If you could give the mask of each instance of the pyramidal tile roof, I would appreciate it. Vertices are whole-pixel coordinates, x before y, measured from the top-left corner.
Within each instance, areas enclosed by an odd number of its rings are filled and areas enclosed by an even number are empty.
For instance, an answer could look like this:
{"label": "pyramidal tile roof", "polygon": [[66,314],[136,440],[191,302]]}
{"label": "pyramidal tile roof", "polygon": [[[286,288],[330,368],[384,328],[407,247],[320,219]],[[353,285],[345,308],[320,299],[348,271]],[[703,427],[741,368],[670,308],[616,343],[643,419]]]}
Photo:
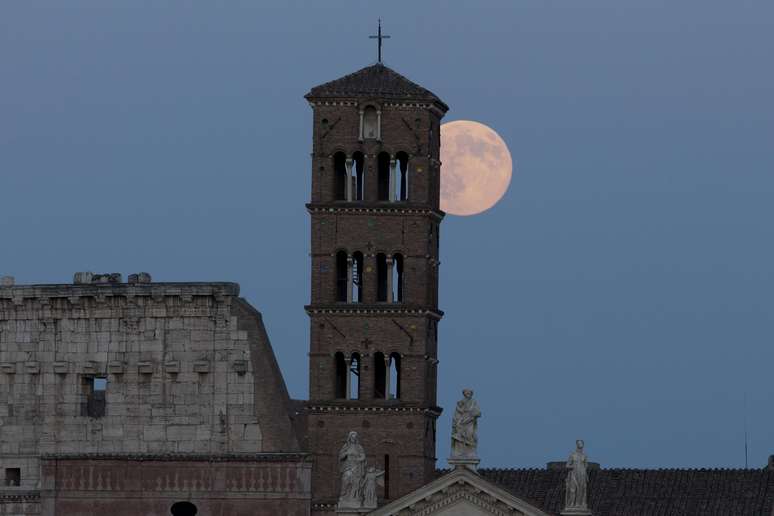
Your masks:
{"label": "pyramidal tile roof", "polygon": [[429,101],[435,103],[445,111],[448,110],[448,106],[433,93],[415,83],[381,63],[377,63],[335,80],[313,87],[305,97],[310,100],[317,98],[332,98],[373,97],[405,100],[410,101]]}
{"label": "pyramidal tile roof", "polygon": [[[595,516],[768,516],[773,514],[772,509],[774,502],[774,469],[664,469],[656,470],[634,469],[589,469],[589,506]],[[551,514],[559,514],[563,506],[565,471],[558,469],[478,469],[482,477]]]}

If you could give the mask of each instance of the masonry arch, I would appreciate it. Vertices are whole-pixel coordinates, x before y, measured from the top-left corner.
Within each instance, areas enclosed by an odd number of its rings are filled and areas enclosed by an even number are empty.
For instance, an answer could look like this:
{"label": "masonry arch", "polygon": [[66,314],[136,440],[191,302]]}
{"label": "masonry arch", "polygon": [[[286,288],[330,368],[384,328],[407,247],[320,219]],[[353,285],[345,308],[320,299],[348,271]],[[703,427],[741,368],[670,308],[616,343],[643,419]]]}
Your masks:
{"label": "masonry arch", "polygon": [[392,258],[391,268],[390,272],[392,280],[391,284],[392,290],[392,302],[402,303],[404,299],[404,259],[402,253],[395,253]]}
{"label": "masonry arch", "polygon": [[185,501],[175,503],[171,506],[170,511],[173,516],[195,516],[198,511],[197,506],[190,502]]}
{"label": "masonry arch", "polygon": [[387,373],[385,355],[381,352],[376,352],[374,355],[374,388],[373,397],[376,399],[385,399],[387,392]]}
{"label": "masonry arch", "polygon": [[345,399],[347,396],[347,379],[348,369],[345,356],[343,352],[340,351],[335,353],[334,358],[335,381],[334,388],[334,396],[338,399]]}
{"label": "masonry arch", "polygon": [[336,276],[336,302],[347,302],[348,276],[348,256],[346,250],[339,250],[336,254],[335,264]]}
{"label": "masonry arch", "polygon": [[344,152],[340,151],[333,154],[334,186],[334,200],[341,200],[339,201],[347,200],[347,183],[348,177],[346,163],[346,156]]}
{"label": "masonry arch", "polygon": [[379,114],[377,108],[372,105],[368,105],[363,109],[361,139],[380,139]]}
{"label": "masonry arch", "polygon": [[390,201],[391,171],[391,160],[390,155],[386,152],[380,152],[377,157],[377,192],[379,201]]}
{"label": "masonry arch", "polygon": [[401,393],[401,354],[394,352],[389,355],[388,366],[389,367],[387,376],[388,378],[388,399],[400,399]]}

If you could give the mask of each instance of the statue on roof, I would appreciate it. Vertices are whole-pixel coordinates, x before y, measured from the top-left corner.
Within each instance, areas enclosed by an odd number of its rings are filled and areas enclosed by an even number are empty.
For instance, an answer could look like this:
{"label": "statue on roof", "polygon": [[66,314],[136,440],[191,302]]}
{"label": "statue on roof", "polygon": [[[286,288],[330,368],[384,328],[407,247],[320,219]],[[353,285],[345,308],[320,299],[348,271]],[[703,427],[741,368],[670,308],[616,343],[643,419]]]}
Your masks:
{"label": "statue on roof", "polygon": [[338,508],[359,508],[363,506],[364,488],[366,472],[366,455],[363,447],[359,442],[358,434],[354,431],[350,431],[344,444],[339,451],[339,464],[341,485],[340,496],[338,502]]}
{"label": "statue on roof", "polygon": [[464,398],[457,402],[452,421],[451,450],[451,455],[450,459],[477,459],[477,446],[478,442],[477,433],[477,420],[482,415],[477,401],[473,399],[473,391],[465,388],[462,392]]}
{"label": "statue on roof", "polygon": [[564,515],[578,515],[591,514],[588,508],[587,498],[588,476],[588,460],[584,450],[584,440],[576,440],[576,448],[570,455],[565,466],[569,470],[565,482],[565,507],[561,514]]}

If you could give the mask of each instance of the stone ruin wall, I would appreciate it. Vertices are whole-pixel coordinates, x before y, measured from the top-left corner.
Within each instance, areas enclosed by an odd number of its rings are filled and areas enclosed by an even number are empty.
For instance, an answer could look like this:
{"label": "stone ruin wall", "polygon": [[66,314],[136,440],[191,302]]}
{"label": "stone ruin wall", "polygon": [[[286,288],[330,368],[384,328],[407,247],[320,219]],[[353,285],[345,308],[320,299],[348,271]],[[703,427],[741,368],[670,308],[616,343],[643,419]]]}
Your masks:
{"label": "stone ruin wall", "polygon": [[[229,283],[139,284],[8,286],[0,288],[0,475],[8,468],[21,468],[21,486],[0,488],[3,492],[39,489],[39,455],[85,453],[233,453],[266,451],[266,447],[292,449],[292,438],[266,443],[262,434],[263,412],[261,397],[280,399],[274,410],[282,410],[282,393],[287,397],[281,377],[273,388],[261,394],[255,369],[268,366],[268,375],[277,368],[268,342],[255,344],[263,329],[259,314],[238,297],[238,285]],[[96,418],[82,415],[86,378],[107,377],[105,416]],[[258,354],[263,344],[269,347],[269,364]]]}

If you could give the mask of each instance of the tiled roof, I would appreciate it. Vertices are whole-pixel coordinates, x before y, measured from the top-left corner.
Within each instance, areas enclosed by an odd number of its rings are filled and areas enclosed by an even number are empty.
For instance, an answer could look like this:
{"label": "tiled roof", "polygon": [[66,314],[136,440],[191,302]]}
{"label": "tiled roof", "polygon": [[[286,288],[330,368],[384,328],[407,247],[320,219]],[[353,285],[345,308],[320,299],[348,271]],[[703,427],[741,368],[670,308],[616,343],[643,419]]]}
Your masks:
{"label": "tiled roof", "polygon": [[[589,504],[594,516],[771,516],[774,502],[774,471],[766,469],[675,469],[653,470],[631,469],[591,469],[589,473]],[[480,476],[506,490],[515,496],[552,514],[558,515],[563,507],[565,471],[554,469],[479,469]]]}
{"label": "tiled roof", "polygon": [[382,64],[377,63],[335,80],[313,87],[305,97],[309,99],[319,98],[366,97],[397,99],[412,101],[429,101],[438,104],[445,112],[449,108],[436,95]]}

